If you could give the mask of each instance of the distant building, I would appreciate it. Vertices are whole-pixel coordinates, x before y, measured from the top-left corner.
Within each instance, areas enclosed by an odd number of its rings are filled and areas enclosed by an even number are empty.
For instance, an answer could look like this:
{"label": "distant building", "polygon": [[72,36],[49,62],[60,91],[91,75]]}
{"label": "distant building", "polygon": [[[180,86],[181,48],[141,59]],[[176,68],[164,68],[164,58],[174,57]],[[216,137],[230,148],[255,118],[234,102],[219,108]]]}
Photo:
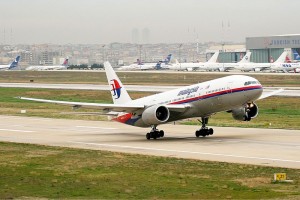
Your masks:
{"label": "distant building", "polygon": [[135,29],[132,29],[132,43],[135,44],[139,44],[140,42],[139,34],[139,30],[137,28],[133,28]]}
{"label": "distant building", "polygon": [[148,28],[144,28],[142,31],[142,43],[145,44],[149,44],[150,42],[150,30]]}
{"label": "distant building", "polygon": [[279,35],[275,36],[255,37],[247,37],[246,40],[246,49],[252,52],[251,59],[252,62],[270,62],[271,59],[276,60],[281,54],[281,53],[285,51],[288,52],[288,55],[292,60],[295,59],[292,52],[295,51],[300,52],[300,34],[294,34],[290,35]]}

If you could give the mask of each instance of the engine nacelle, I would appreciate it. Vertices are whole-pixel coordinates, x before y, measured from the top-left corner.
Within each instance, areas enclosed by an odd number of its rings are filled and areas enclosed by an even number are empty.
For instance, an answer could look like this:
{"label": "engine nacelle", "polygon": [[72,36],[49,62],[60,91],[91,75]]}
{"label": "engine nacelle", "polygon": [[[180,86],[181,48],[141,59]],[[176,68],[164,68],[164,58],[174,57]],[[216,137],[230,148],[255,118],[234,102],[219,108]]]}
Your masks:
{"label": "engine nacelle", "polygon": [[260,72],[262,70],[259,68],[255,68],[254,71],[256,72]]}
{"label": "engine nacelle", "polygon": [[244,121],[249,121],[253,118],[255,118],[258,114],[258,106],[256,104],[252,103],[248,103],[245,107],[242,107],[234,109],[230,112],[232,112],[232,115],[235,120]]}
{"label": "engine nacelle", "polygon": [[224,72],[225,70],[225,68],[223,67],[221,67],[219,68],[218,69],[219,72]]}
{"label": "engine nacelle", "polygon": [[142,119],[145,124],[150,125],[156,125],[164,123],[169,119],[170,113],[168,108],[164,106],[155,105],[157,106],[153,106],[146,109],[144,111],[142,114]]}

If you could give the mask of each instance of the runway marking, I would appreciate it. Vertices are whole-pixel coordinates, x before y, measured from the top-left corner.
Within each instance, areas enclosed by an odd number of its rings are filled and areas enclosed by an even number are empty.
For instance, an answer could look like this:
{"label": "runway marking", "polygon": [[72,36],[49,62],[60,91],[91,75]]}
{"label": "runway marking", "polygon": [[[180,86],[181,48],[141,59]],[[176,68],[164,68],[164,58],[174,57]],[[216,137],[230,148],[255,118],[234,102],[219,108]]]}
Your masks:
{"label": "runway marking", "polygon": [[85,128],[96,129],[100,129],[111,130],[115,130],[118,128],[110,128],[100,127],[86,126],[75,126],[78,128]]}
{"label": "runway marking", "polygon": [[225,157],[239,158],[252,159],[261,160],[276,161],[283,162],[300,163],[300,160],[290,160],[286,159],[270,158],[261,157],[249,156],[244,156],[228,154],[211,153],[203,152],[187,151],[181,150],[163,149],[157,148],[139,147],[132,146],[118,145],[107,144],[93,143],[82,142],[72,141],[68,141],[71,143],[81,144],[90,145],[100,146],[107,147],[115,147],[129,149],[148,150],[156,151],[160,151],[178,153],[196,154],[203,155],[207,155]]}
{"label": "runway marking", "polygon": [[31,133],[36,131],[30,131],[22,130],[8,129],[0,129],[0,131],[7,131],[14,132],[18,132]]}

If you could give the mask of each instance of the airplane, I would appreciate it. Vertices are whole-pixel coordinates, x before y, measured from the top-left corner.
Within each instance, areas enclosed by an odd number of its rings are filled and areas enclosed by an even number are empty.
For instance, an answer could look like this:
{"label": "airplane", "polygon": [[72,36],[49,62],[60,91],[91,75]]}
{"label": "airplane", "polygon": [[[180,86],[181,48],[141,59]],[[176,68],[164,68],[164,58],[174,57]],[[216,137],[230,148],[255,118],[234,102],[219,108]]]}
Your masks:
{"label": "airplane", "polygon": [[[161,66],[168,65],[171,59],[172,54],[169,54],[165,59],[165,60],[157,62],[158,63],[143,63],[139,60],[141,59],[137,59],[137,63],[132,64],[128,66],[121,66],[119,69],[118,67],[118,71],[131,71],[142,70],[142,71],[146,70],[150,70],[159,69]],[[158,68],[158,66],[159,62],[160,64]]]}
{"label": "airplane", "polygon": [[40,66],[30,66],[25,69],[27,70],[36,71],[51,70],[63,70],[67,69],[68,65],[68,58],[66,58],[62,65],[58,65],[46,66],[47,65],[43,66],[44,65]]}
{"label": "airplane", "polygon": [[251,52],[247,52],[243,58],[239,62],[235,63],[211,63],[213,62],[207,63],[203,63],[203,67],[202,65],[201,68],[206,70],[207,71],[217,71],[222,72],[235,69],[242,63],[249,63],[250,61]]}
{"label": "airplane", "polygon": [[254,63],[250,62],[238,63],[238,64],[235,68],[242,71],[247,72],[248,72],[252,71],[257,72],[265,70],[269,70],[273,67],[271,66],[276,66],[280,63],[283,63],[285,61],[287,54],[287,52],[283,52],[275,62],[271,63]]}
{"label": "airplane", "polygon": [[271,65],[271,71],[278,71],[276,72],[280,71],[281,73],[281,71],[285,73],[292,72],[293,72],[297,73],[300,68],[300,63],[298,62],[292,62],[288,56],[286,56],[285,61],[286,62],[280,63],[275,63]]}
{"label": "airplane", "polygon": [[283,89],[268,93],[263,94],[263,88],[259,81],[249,76],[241,75],[232,75],[168,91],[132,100],[129,95],[124,86],[113,69],[109,62],[105,62],[104,65],[108,83],[111,89],[111,94],[114,104],[89,103],[83,102],[76,102],[42,99],[23,97],[17,97],[21,99],[40,102],[70,105],[74,108],[86,107],[104,111],[106,115],[114,116],[113,120],[125,124],[140,127],[151,127],[151,131],[146,134],[147,140],[164,137],[164,131],[156,129],[158,125],[189,118],[201,118],[202,122],[201,128],[195,132],[196,137],[202,136],[203,137],[214,134],[214,129],[207,127],[209,117],[219,112],[226,111],[232,114],[233,118],[240,121],[249,121],[258,115],[258,107],[255,101],[269,97],[283,91]]}
{"label": "airplane", "polygon": [[163,68],[172,70],[183,71],[193,71],[203,69],[203,65],[207,63],[216,63],[219,53],[220,52],[215,52],[213,56],[206,62],[204,63],[199,62],[191,63],[179,63],[177,59],[175,60],[175,64],[164,66]]}
{"label": "airplane", "polygon": [[9,64],[5,65],[0,65],[0,70],[11,70],[16,68],[17,66],[18,68],[18,63],[20,59],[20,56],[17,56],[13,62]]}

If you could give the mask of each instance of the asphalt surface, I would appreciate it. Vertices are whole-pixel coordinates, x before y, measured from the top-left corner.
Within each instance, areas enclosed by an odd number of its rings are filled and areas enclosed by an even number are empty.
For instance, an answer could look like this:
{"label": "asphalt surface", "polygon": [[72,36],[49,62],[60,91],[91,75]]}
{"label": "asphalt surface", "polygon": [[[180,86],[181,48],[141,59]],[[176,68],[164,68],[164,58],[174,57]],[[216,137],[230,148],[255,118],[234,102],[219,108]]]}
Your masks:
{"label": "asphalt surface", "polygon": [[195,130],[200,127],[194,126],[178,125],[170,124],[162,125],[157,128],[165,130],[165,137],[155,140],[146,140],[145,135],[150,129],[137,128],[114,122],[90,121],[40,118],[34,117],[6,116],[0,115],[0,141],[5,141],[23,143],[27,143],[79,148],[103,150],[151,155],[215,161],[261,165],[294,168],[300,169],[300,130],[265,129],[217,127],[213,127],[215,132],[213,136],[202,138],[196,138],[194,135]]}

